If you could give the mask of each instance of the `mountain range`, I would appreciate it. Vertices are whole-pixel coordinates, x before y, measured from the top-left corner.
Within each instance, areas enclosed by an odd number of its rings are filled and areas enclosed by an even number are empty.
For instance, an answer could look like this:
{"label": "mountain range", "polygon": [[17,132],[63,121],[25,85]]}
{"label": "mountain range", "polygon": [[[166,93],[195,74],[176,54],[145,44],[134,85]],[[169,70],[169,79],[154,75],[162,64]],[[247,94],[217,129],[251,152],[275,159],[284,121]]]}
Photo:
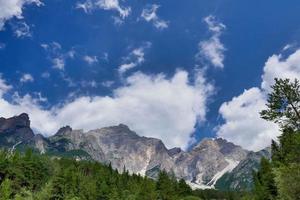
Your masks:
{"label": "mountain range", "polygon": [[0,147],[12,150],[17,149],[22,151],[29,147],[39,153],[59,157],[69,157],[81,160],[93,160],[108,164],[119,171],[126,169],[130,172],[156,179],[160,170],[164,170],[178,178],[183,178],[193,188],[213,188],[225,190],[249,190],[252,186],[252,172],[258,169],[260,160],[263,157],[270,158],[270,147],[258,152],[254,152],[246,150],[241,147],[236,145],[221,138],[206,138],[201,141],[190,150],[186,152],[179,148],[167,149],[161,140],[154,138],[144,137],[140,136],[124,124],[92,130],[86,132],[82,130],[74,130],[68,126],[60,128],[53,136],[45,137],[40,134],[34,134],[30,126],[30,120],[28,114],[24,113],[10,118],[0,118]]}

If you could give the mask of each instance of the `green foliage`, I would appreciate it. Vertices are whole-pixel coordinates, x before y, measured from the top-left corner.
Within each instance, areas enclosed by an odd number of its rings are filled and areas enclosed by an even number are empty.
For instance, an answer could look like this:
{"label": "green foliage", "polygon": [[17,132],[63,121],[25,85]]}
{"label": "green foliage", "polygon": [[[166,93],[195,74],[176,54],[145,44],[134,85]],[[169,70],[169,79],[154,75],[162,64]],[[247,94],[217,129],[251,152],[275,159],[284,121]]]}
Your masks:
{"label": "green foliage", "polygon": [[276,177],[275,179],[278,189],[279,196],[278,199],[283,200],[299,200],[300,198],[300,164],[291,164],[287,166],[282,166],[276,169],[275,171]]}
{"label": "green foliage", "polygon": [[271,87],[273,90],[268,99],[267,109],[262,111],[261,114],[262,118],[279,124],[282,131],[282,135],[278,137],[279,143],[272,141],[272,161],[270,162],[264,159],[261,162],[261,169],[256,173],[254,173],[254,178],[255,182],[254,193],[255,199],[262,200],[268,199],[291,200],[300,200],[300,85],[298,80],[291,82],[287,79],[284,80],[280,79],[275,79],[275,85]]}
{"label": "green foliage", "polygon": [[272,92],[270,93],[268,98],[267,109],[261,112],[261,116],[262,118],[279,124],[282,128],[291,128],[294,130],[300,130],[300,85],[298,80],[296,79],[292,82],[288,79],[275,79],[275,83],[272,87]]}
{"label": "green foliage", "polygon": [[90,161],[77,161],[73,159],[65,158],[55,158],[44,155],[37,154],[30,150],[28,150],[23,154],[16,152],[12,153],[4,151],[0,151],[0,200],[96,200],[189,200],[210,199],[211,196],[215,199],[223,199],[228,197],[227,193],[213,190],[202,192],[199,190],[194,191],[187,185],[183,179],[177,181],[175,177],[164,171],[160,172],[159,177],[157,181],[134,174],[130,175],[125,168],[121,174],[110,165],[106,166],[96,162]]}
{"label": "green foliage", "polygon": [[0,200],[5,200],[10,199],[10,198],[12,195],[12,184],[10,180],[9,179],[5,179],[1,184],[0,189]]}
{"label": "green foliage", "polygon": [[254,173],[254,178],[255,190],[254,188],[255,194],[255,199],[261,200],[259,199],[270,200],[275,199],[275,198],[277,195],[277,189],[275,185],[274,176],[273,171],[272,173],[272,168],[271,164],[267,159],[263,158],[262,157],[260,170],[256,173]]}

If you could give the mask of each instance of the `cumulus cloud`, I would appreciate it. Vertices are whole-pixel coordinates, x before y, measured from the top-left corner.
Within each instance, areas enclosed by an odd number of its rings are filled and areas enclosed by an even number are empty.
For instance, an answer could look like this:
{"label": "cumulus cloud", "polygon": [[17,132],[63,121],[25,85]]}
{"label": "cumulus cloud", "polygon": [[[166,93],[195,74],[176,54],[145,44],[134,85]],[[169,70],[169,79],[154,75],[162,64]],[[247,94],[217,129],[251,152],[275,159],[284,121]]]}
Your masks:
{"label": "cumulus cloud", "polygon": [[262,76],[262,80],[261,88],[267,91],[270,91],[270,86],[274,84],[274,78],[283,78],[287,77],[291,79],[300,78],[300,49],[299,49],[285,59],[283,55],[281,54],[277,55],[273,55],[269,58],[265,64],[264,68],[264,72]]}
{"label": "cumulus cloud", "polygon": [[156,4],[152,4],[154,5],[147,5],[142,11],[141,16],[144,20],[148,22],[152,22],[155,28],[162,30],[163,29],[168,28],[169,22],[164,20],[160,19],[157,14],[157,11],[160,6]]}
{"label": "cumulus cloud", "polygon": [[20,79],[20,82],[23,83],[29,82],[33,82],[34,80],[33,76],[30,74],[26,73],[25,75],[24,73]]}
{"label": "cumulus cloud", "polygon": [[271,122],[268,122],[260,118],[259,112],[265,108],[266,100],[265,94],[258,88],[253,88],[244,91],[240,96],[234,97],[231,101],[223,103],[219,111],[225,122],[218,130],[218,136],[224,138],[241,146],[250,150],[259,150],[269,145],[272,139],[276,139],[276,138],[280,133],[277,125]]}
{"label": "cumulus cloud", "polygon": [[[74,128],[82,128],[86,130],[123,123],[128,125],[139,134],[144,136],[160,138],[169,147],[179,146],[185,148],[191,139],[191,135],[194,131],[194,127],[197,122],[205,120],[207,99],[212,90],[212,86],[207,83],[204,76],[201,72],[197,73],[194,83],[190,83],[187,71],[177,71],[172,78],[166,78],[165,74],[151,75],[147,75],[140,72],[134,74],[126,79],[125,85],[113,90],[113,96],[97,96],[93,97],[85,96],[79,97],[58,107],[54,107],[49,110],[44,110],[31,96],[27,95],[23,97],[15,98],[15,102],[12,103],[0,97],[0,112],[3,117],[8,117],[25,112],[30,114],[32,125],[34,129],[46,135],[50,135],[55,133],[59,127],[69,124]],[[1,90],[3,94],[6,90]]]}
{"label": "cumulus cloud", "polygon": [[98,63],[98,59],[97,56],[93,56],[85,55],[83,58],[83,59],[87,64],[92,65],[96,63]]}
{"label": "cumulus cloud", "polygon": [[124,59],[123,65],[122,63],[118,68],[118,71],[120,75],[122,75],[129,70],[138,66],[139,65],[141,65],[145,60],[144,55],[145,57],[145,50],[151,47],[151,43],[149,42],[144,43],[141,47],[133,49],[128,56],[127,55]]}
{"label": "cumulus cloud", "polygon": [[297,50],[286,58],[281,54],[269,57],[263,68],[262,82],[260,88],[254,87],[244,91],[243,93],[238,96],[233,98],[231,101],[223,103],[220,108],[219,112],[225,122],[225,123],[220,126],[217,131],[217,135],[246,148],[250,150],[259,150],[269,145],[270,145],[272,139],[276,139],[280,134],[279,128],[276,124],[266,121],[260,118],[259,112],[267,107],[265,105],[266,103],[267,95],[270,91],[270,86],[274,84],[274,78],[288,78],[292,79],[300,77],[300,50]]}
{"label": "cumulus cloud", "polygon": [[199,51],[196,56],[196,60],[201,60],[205,59],[206,60],[215,67],[221,68],[225,67],[223,63],[225,58],[224,53],[226,49],[223,44],[220,40],[220,38],[223,32],[226,28],[227,27],[223,24],[217,21],[215,17],[211,15],[205,17],[204,20],[208,27],[208,28],[212,35],[208,40],[201,41],[198,45]]}
{"label": "cumulus cloud", "polygon": [[15,17],[19,19],[23,18],[22,13],[23,7],[26,5],[30,4],[34,4],[38,6],[42,5],[42,2],[38,0],[0,0],[0,30],[3,30],[6,20],[7,21]]}
{"label": "cumulus cloud", "polygon": [[123,19],[130,15],[131,9],[132,8],[128,7],[121,6],[118,0],[87,0],[83,2],[77,2],[76,7],[76,8],[81,9],[83,9],[85,13],[89,13],[94,10],[96,9],[111,10],[117,11],[122,19]]}

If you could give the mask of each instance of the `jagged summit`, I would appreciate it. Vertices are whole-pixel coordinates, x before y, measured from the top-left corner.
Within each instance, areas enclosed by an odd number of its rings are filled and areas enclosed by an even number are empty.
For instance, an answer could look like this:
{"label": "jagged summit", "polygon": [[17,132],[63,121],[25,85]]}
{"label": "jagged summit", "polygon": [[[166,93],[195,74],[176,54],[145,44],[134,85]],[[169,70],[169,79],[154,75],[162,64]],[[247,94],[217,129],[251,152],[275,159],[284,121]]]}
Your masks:
{"label": "jagged summit", "polygon": [[72,132],[72,128],[69,126],[63,126],[65,127],[61,127],[55,134],[55,136],[60,136],[65,134],[68,133]]}
{"label": "jagged summit", "polygon": [[30,122],[28,114],[24,113],[23,113],[18,116],[10,117],[12,118],[6,118],[8,119],[1,117],[0,120],[0,131],[5,131],[10,129],[10,130],[18,128],[30,127]]}
{"label": "jagged summit", "polygon": [[18,116],[16,116],[9,118],[0,118],[0,135],[2,135],[2,138],[0,138],[0,145],[3,146],[8,146],[13,145],[17,143],[24,142],[31,140],[34,136],[34,134],[30,127],[30,123],[29,116],[25,113],[23,113]]}

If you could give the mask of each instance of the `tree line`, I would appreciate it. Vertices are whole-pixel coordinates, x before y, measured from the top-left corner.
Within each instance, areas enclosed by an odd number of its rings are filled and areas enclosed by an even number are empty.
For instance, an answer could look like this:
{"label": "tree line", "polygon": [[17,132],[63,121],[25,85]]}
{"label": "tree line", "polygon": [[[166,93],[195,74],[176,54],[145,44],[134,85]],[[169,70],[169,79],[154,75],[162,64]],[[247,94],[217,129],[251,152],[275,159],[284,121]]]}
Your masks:
{"label": "tree line", "polygon": [[254,173],[254,188],[251,195],[243,199],[248,200],[296,200],[300,200],[300,87],[299,80],[295,79],[294,81],[287,79],[275,79],[275,83],[272,87],[272,91],[268,96],[267,108],[260,113],[263,119],[276,123],[280,126],[281,134],[276,141],[272,141],[271,148],[272,154],[271,161],[264,158],[261,161],[261,166],[259,171]]}
{"label": "tree line", "polygon": [[29,149],[25,153],[4,151],[0,151],[0,200],[187,200],[212,199],[239,199],[239,195],[234,192],[224,192],[212,190],[192,190],[183,179],[178,180],[173,176],[164,171],[160,172],[157,180],[153,180],[149,178],[134,174],[130,174],[124,167],[123,173],[113,169],[111,165],[106,165],[93,161],[78,161],[68,158],[56,158],[35,153]]}

